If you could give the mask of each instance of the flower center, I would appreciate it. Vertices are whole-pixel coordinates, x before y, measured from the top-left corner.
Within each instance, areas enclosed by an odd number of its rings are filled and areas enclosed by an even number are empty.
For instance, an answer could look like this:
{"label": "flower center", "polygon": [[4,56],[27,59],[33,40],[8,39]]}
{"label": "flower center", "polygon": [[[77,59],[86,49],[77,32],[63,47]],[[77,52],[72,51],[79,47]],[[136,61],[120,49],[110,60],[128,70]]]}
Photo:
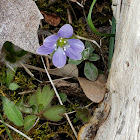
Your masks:
{"label": "flower center", "polygon": [[66,39],[65,39],[61,37],[60,37],[57,42],[57,45],[60,47],[64,47],[67,43]]}

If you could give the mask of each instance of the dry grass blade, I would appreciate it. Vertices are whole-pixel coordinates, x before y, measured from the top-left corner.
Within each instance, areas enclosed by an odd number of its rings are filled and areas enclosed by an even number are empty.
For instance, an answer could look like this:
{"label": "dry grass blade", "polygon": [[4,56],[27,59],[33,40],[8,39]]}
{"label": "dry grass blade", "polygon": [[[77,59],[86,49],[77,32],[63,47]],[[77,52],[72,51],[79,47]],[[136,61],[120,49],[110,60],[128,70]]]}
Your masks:
{"label": "dry grass blade", "polygon": [[[20,131],[10,125],[6,123],[5,122],[6,126],[7,126],[11,129],[18,133],[24,137],[28,140],[32,140],[32,139]],[[3,122],[0,120],[0,121],[2,124]]]}

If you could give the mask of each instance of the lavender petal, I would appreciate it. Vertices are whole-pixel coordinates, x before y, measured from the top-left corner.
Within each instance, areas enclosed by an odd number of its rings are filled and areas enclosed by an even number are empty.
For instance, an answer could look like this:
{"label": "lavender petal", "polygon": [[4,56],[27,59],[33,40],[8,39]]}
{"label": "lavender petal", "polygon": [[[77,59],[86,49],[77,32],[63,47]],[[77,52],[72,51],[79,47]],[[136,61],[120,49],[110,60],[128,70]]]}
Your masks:
{"label": "lavender petal", "polygon": [[59,30],[57,34],[58,35],[63,38],[70,38],[73,34],[73,28],[70,24],[66,24],[62,26]]}
{"label": "lavender petal", "polygon": [[63,67],[66,63],[66,55],[64,51],[63,52],[63,48],[59,47],[56,52],[55,52],[53,56],[52,61],[54,65],[55,66],[59,68]]}
{"label": "lavender petal", "polygon": [[56,46],[54,45],[56,44],[59,37],[58,35],[53,35],[49,36],[44,40],[43,45],[51,49],[53,46],[54,50]]}
{"label": "lavender petal", "polygon": [[46,47],[43,45],[42,45],[37,49],[37,53],[41,55],[46,55],[51,53],[55,50],[54,49],[50,49]]}
{"label": "lavender petal", "polygon": [[77,52],[82,52],[83,51],[85,47],[83,42],[78,39],[70,39],[69,38],[68,43],[72,49],[76,51]]}
{"label": "lavender petal", "polygon": [[67,47],[65,52],[68,57],[75,60],[81,60],[82,58],[81,52],[77,52],[73,49],[71,47]]}

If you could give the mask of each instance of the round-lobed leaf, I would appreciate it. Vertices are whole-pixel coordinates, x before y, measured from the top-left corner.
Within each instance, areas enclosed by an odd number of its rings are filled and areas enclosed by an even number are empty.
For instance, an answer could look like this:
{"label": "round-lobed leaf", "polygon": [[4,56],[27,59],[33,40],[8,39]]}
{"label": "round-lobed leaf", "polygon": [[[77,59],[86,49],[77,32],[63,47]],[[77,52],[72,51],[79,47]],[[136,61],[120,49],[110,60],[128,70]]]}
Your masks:
{"label": "round-lobed leaf", "polygon": [[22,114],[20,110],[18,108],[14,103],[14,102],[11,101],[7,98],[3,96],[2,98],[2,102],[5,115],[7,116],[10,121],[12,121],[15,125],[19,126],[23,126],[23,119]]}
{"label": "round-lobed leaf", "polygon": [[36,98],[35,94],[34,94],[30,96],[29,102],[30,106],[34,106],[33,105],[37,106]]}
{"label": "round-lobed leaf", "polygon": [[84,73],[87,79],[92,80],[90,81],[95,81],[97,79],[98,75],[98,70],[94,64],[90,62],[86,62],[85,65],[84,69]]}
{"label": "round-lobed leaf", "polygon": [[66,110],[65,106],[60,105],[57,105],[53,106],[43,113],[43,114],[46,118],[47,119],[51,121],[60,121],[62,119],[62,115],[66,112]]}
{"label": "round-lobed leaf", "polygon": [[54,97],[55,94],[53,89],[50,89],[50,87],[46,85],[46,87],[45,85],[43,89],[41,93],[41,89],[39,87],[37,90],[35,94],[36,94],[36,100],[39,107],[39,105],[43,105],[43,107],[45,107],[51,102]]}

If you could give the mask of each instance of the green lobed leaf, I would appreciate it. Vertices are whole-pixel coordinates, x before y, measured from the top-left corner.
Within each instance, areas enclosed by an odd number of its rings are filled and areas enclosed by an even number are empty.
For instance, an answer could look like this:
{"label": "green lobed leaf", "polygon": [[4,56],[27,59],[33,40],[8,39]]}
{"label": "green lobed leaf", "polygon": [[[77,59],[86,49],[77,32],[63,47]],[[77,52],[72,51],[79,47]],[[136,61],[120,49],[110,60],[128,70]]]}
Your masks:
{"label": "green lobed leaf", "polygon": [[88,121],[90,118],[90,113],[88,109],[86,108],[78,108],[76,111],[76,117],[80,119],[84,122],[88,122]]}
{"label": "green lobed leaf", "polygon": [[21,51],[16,52],[16,56],[20,58],[21,57],[22,57],[28,53],[28,52],[24,50],[19,50]]}
{"label": "green lobed leaf", "polygon": [[36,105],[37,107],[36,95],[34,94],[30,96],[29,102],[30,106]]}
{"label": "green lobed leaf", "polygon": [[67,98],[67,95],[64,93],[59,93],[59,95],[63,103],[66,102]]}
{"label": "green lobed leaf", "polygon": [[14,83],[10,83],[9,88],[9,89],[13,91],[18,89],[20,86],[18,84]]}
{"label": "green lobed leaf", "polygon": [[100,56],[94,53],[91,55],[90,54],[89,61],[96,61],[100,59]]}
{"label": "green lobed leaf", "polygon": [[2,98],[2,102],[5,115],[7,116],[10,121],[12,121],[15,125],[19,126],[23,126],[23,119],[22,114],[20,110],[18,108],[14,103],[14,102],[11,101],[7,98],[3,96]]}
{"label": "green lobed leaf", "polygon": [[36,95],[34,93],[31,97],[30,95],[29,103],[32,109],[33,113],[37,113],[38,107],[37,106]]}
{"label": "green lobed leaf", "polygon": [[35,116],[37,115],[29,115],[25,117],[24,120],[24,129],[27,131],[33,126],[35,122],[37,117]]}
{"label": "green lobed leaf", "polygon": [[16,63],[17,59],[16,59],[15,55],[9,53],[9,55],[8,53],[5,57],[5,61],[6,60],[11,63]]}
{"label": "green lobed leaf", "polygon": [[14,46],[15,45],[11,42],[7,41],[3,44],[3,48],[5,52],[6,50],[6,54],[8,52],[12,54],[15,53]]}
{"label": "green lobed leaf", "polygon": [[83,60],[84,59],[78,60],[69,59],[68,63],[74,64],[75,65],[79,65]]}
{"label": "green lobed leaf", "polygon": [[60,121],[62,119],[62,115],[66,112],[66,110],[65,106],[60,105],[57,105],[53,106],[43,113],[43,114],[46,118],[47,119],[51,121]]}
{"label": "green lobed leaf", "polygon": [[53,89],[50,89],[50,87],[46,85],[46,87],[45,85],[43,89],[41,93],[41,89],[39,87],[37,90],[35,94],[36,94],[36,99],[38,106],[42,104],[45,108],[50,102],[51,102],[54,97],[55,94]]}
{"label": "green lobed leaf", "polygon": [[90,81],[95,81],[97,79],[98,75],[98,69],[97,68],[93,63],[89,62],[85,62],[84,73],[87,79],[92,80]]}
{"label": "green lobed leaf", "polygon": [[41,103],[38,107],[38,112],[41,112],[44,108],[44,107]]}

